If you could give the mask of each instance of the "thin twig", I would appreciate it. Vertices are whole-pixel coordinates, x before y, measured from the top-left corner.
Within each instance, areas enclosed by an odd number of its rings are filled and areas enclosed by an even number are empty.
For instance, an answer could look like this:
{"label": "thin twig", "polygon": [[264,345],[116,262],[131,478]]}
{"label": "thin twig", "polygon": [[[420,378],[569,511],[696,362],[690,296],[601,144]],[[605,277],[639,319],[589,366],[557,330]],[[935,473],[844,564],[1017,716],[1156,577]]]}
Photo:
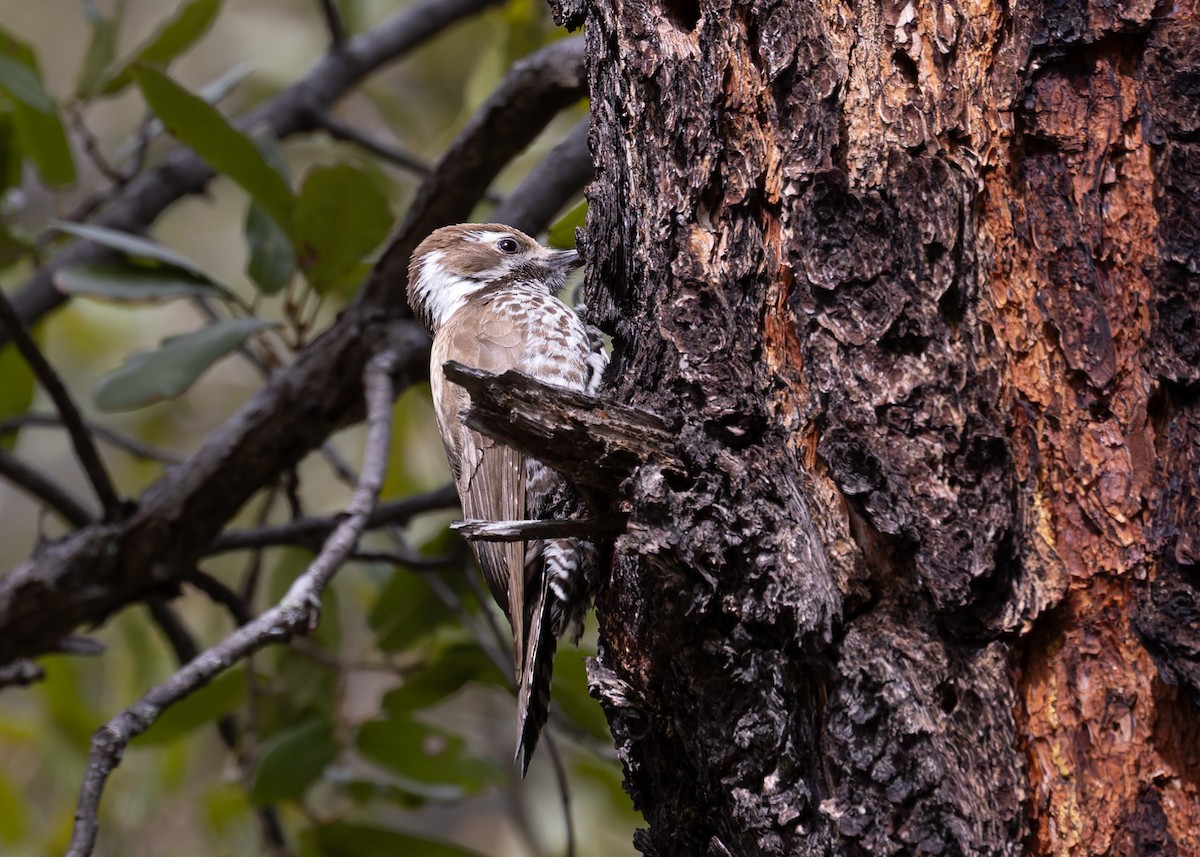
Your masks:
{"label": "thin twig", "polygon": [[185,576],[186,581],[207,596],[215,603],[224,607],[229,613],[235,624],[240,627],[247,624],[254,619],[253,614],[248,604],[238,593],[216,578],[199,569],[194,569]]}
{"label": "thin twig", "polygon": [[65,111],[72,129],[80,139],[85,153],[99,173],[119,188],[129,181],[131,177],[110,164],[100,151],[99,143],[96,137],[87,126],[83,119],[80,109],[76,107]]}
{"label": "thin twig", "polygon": [[556,740],[548,730],[544,737],[544,741],[552,761],[552,765],[558,785],[564,818],[566,838],[566,857],[575,857],[576,851],[576,837],[566,770]]}
{"label": "thin twig", "polygon": [[24,461],[0,448],[0,476],[6,479],[43,502],[73,527],[81,528],[94,522],[93,516],[83,503],[67,490]]}
{"label": "thin twig", "polygon": [[140,125],[134,142],[136,146],[129,166],[108,185],[90,194],[62,219],[69,222],[85,222],[91,219],[95,213],[110,203],[118,196],[120,191],[144,171],[149,149],[149,145],[154,133],[155,120],[152,113]]}
{"label": "thin twig", "polygon": [[610,538],[625,533],[629,515],[622,513],[613,513],[594,518],[554,520],[523,520],[501,521],[468,520],[453,522],[450,527],[469,541],[500,542],[514,542],[541,539],[575,537],[587,539]]}
{"label": "thin twig", "polygon": [[[312,545],[324,537],[338,525],[338,516],[301,517],[285,524],[240,531],[226,531],[213,540],[203,553],[207,556],[234,551],[286,545]],[[458,506],[458,499],[453,487],[448,485],[431,492],[379,505],[367,524],[367,529],[375,529],[391,523],[404,523],[421,513]]]}
{"label": "thin twig", "polygon": [[367,305],[391,305],[404,299],[408,260],[419,242],[437,227],[464,220],[503,168],[539,134],[560,111],[586,95],[585,45],[578,35],[548,44],[517,62],[435,165],[429,178],[422,186],[393,237],[375,265],[361,296]]}
{"label": "thin twig", "polygon": [[431,166],[419,157],[400,148],[368,136],[362,132],[336,119],[327,113],[321,113],[316,116],[316,123],[335,139],[351,143],[379,157],[389,163],[422,177],[427,177],[431,171]]}
{"label": "thin twig", "polygon": [[[250,553],[240,579],[240,584],[237,590],[241,600],[248,610],[253,611],[264,566],[264,549],[253,549]],[[281,493],[280,477],[269,486],[266,496],[256,518],[256,525],[260,527],[265,526]]]}
{"label": "thin twig", "polygon": [[44,672],[34,661],[22,659],[10,663],[0,668],[0,688],[11,685],[27,686],[41,680],[44,676]]}
{"label": "thin twig", "polygon": [[[200,652],[198,645],[178,613],[168,604],[167,600],[159,596],[147,597],[146,605],[152,620],[162,633],[176,657],[178,663],[181,667],[196,657]],[[236,752],[238,742],[236,725],[232,717],[226,713],[218,719],[216,725],[219,736],[228,749]]]}
{"label": "thin twig", "polygon": [[0,323],[7,331],[14,344],[54,403],[70,436],[77,457],[102,506],[107,520],[115,520],[121,508],[121,503],[80,413],[61,379],[42,353],[25,324],[4,293],[0,290]]}
{"label": "thin twig", "polygon": [[571,130],[538,164],[534,166],[520,184],[488,217],[492,221],[511,225],[528,232],[539,232],[541,224],[549,222],[571,200],[581,195],[593,176],[593,167],[587,141],[588,122],[586,118],[577,123]]}
{"label": "thin twig", "polygon": [[331,50],[336,51],[343,47],[346,37],[345,28],[335,0],[319,0],[329,34]]}
{"label": "thin twig", "polygon": [[373,563],[384,563],[401,566],[416,570],[434,570],[452,567],[462,561],[460,556],[424,557],[411,552],[362,550],[353,552],[350,558],[356,562]]}
{"label": "thin twig", "polygon": [[[181,463],[185,458],[174,453],[156,448],[136,438],[87,420],[84,427],[94,436],[137,457],[172,465]],[[61,418],[50,414],[26,413],[0,420],[0,435],[11,434],[24,427],[47,428],[65,428]]]}
{"label": "thin twig", "polygon": [[[147,599],[147,605],[153,620],[167,640],[181,666],[195,658],[199,653],[199,648],[194,638],[176,611],[169,606],[165,599],[157,597]],[[290,854],[276,808],[270,804],[255,807],[266,847],[270,853],[279,857]],[[232,715],[226,714],[217,719],[216,726],[218,734],[228,751],[237,759],[239,767],[245,777],[247,760],[240,751],[237,724]]]}
{"label": "thin twig", "polygon": [[391,430],[393,386],[392,373],[400,361],[399,352],[389,348],[370,358],[364,373],[364,390],[367,403],[368,429],[361,475],[343,518],[327,540],[318,555],[277,605],[232,633],[226,640],[190,661],[167,681],[149,690],[137,701],[95,732],[81,789],[67,857],[89,857],[93,851],[98,830],[98,811],[103,789],[130,740],[148,729],[167,708],[189,695],[238,662],[270,643],[283,642],[314,631],[319,618],[320,594],[354,548],[367,525],[386,475]]}
{"label": "thin twig", "polygon": [[[312,130],[312,113],[329,108],[375,69],[399,58],[454,23],[502,0],[419,0],[403,7],[380,26],[348,39],[343,50],[328,53],[301,78],[240,121],[238,126],[280,138]],[[96,221],[98,225],[140,234],[170,205],[183,196],[201,192],[215,174],[193,153],[180,147],[166,156],[161,162],[120,189]],[[112,252],[77,241],[40,268],[13,297],[13,303],[26,321],[33,321],[68,299],[53,285],[54,273],[63,267],[111,258]],[[0,331],[0,346],[8,339]]]}
{"label": "thin twig", "polygon": [[357,481],[357,475],[339,451],[331,441],[325,441],[320,450],[324,459],[329,466],[335,477],[347,485],[354,485]]}

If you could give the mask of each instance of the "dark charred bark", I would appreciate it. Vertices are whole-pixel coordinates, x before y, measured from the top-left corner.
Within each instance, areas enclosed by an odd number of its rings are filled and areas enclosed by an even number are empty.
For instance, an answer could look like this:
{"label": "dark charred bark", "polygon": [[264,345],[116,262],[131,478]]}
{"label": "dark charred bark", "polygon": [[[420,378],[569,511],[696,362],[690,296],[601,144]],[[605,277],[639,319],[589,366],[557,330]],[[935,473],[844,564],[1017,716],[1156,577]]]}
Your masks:
{"label": "dark charred bark", "polygon": [[787,0],[561,0],[552,4],[565,24],[587,24],[596,179],[589,196],[587,305],[617,344],[607,393],[676,425],[676,464],[644,463],[623,485],[620,504],[631,516],[598,599],[602,643],[591,674],[625,764],[628,790],[650,824],[637,841],[646,855],[1200,854],[1200,609],[1197,596],[1200,519],[1200,33],[1195,3],[1040,3],[981,7],[949,2],[816,4]]}

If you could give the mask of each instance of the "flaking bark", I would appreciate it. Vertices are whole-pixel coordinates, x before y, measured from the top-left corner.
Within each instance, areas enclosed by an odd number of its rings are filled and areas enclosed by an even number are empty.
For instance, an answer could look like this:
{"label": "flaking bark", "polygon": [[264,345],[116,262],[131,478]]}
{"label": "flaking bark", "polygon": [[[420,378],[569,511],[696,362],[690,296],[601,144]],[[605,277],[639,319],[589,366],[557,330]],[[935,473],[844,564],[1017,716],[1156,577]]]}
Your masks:
{"label": "flaking bark", "polygon": [[596,179],[589,196],[587,305],[617,344],[607,394],[677,425],[677,467],[647,462],[624,483],[619,502],[631,516],[598,599],[601,647],[590,674],[617,741],[630,793],[649,823],[636,842],[646,855],[1199,854],[1198,754],[1200,490],[1200,168],[1200,29],[1195,2],[962,5],[950,2],[814,4],[790,0],[561,0],[552,4],[563,23],[587,26]]}

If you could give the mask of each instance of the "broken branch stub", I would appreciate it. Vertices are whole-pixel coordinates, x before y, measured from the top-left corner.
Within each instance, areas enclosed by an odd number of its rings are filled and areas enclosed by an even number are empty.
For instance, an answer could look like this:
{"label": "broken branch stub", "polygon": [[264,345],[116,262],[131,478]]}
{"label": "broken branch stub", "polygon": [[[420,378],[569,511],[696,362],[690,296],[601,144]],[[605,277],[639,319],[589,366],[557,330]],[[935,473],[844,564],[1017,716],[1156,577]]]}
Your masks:
{"label": "broken branch stub", "polygon": [[577,484],[614,493],[617,487],[640,466],[651,461],[666,467],[681,467],[673,433],[665,421],[656,415],[620,403],[547,384],[511,370],[499,375],[450,361],[443,365],[446,379],[467,389],[472,401],[462,418],[469,427],[521,450],[566,475]]}

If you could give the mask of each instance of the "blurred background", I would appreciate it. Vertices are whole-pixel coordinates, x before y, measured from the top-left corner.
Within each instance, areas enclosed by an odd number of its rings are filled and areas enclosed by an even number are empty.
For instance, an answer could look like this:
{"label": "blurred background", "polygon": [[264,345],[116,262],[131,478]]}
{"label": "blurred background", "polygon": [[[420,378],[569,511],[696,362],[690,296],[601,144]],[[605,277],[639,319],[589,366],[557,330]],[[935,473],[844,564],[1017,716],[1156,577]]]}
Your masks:
{"label": "blurred background", "polygon": [[[563,646],[556,667],[556,709],[550,728],[562,769],[544,740],[524,782],[511,766],[516,705],[496,660],[489,620],[505,621],[479,593],[473,561],[446,529],[458,510],[445,508],[414,518],[402,535],[412,549],[439,561],[419,571],[382,562],[353,562],[341,571],[328,593],[318,635],[287,649],[268,649],[177,707],[131,746],[105,793],[98,854],[130,857],[283,853],[322,855],[628,855],[638,818],[623,792],[601,711],[587,695],[582,660],[589,646]],[[175,656],[145,607],[136,607],[87,632],[106,648],[102,655],[45,657],[45,681],[0,692],[0,854],[22,857],[63,853],[92,731],[175,670]],[[98,163],[127,164],[135,158],[149,111],[136,85],[108,97],[89,96],[86,64],[99,21],[113,34],[115,57],[128,57],[191,4],[174,0],[0,0],[0,31],[31,48],[71,144],[74,178],[49,182],[28,153],[0,208],[4,231],[21,243],[48,250],[47,224],[76,217],[112,182]],[[223,358],[177,399],[114,412],[96,407],[96,385],[138,351],[153,351],[165,337],[197,331],[206,319],[190,300],[130,304],[78,296],[35,327],[37,339],[90,420],[154,448],[135,454],[102,442],[102,454],[123,496],[136,497],[174,460],[184,458],[263,383],[259,370],[236,354]],[[368,80],[336,107],[337,121],[432,164],[517,58],[565,34],[554,26],[541,0],[510,0],[456,25]],[[298,79],[328,48],[328,31],[317,0],[224,0],[203,35],[170,63],[170,76],[188,90],[216,97],[224,115],[237,117]],[[248,276],[247,194],[228,179],[217,178],[204,196],[183,199],[155,223],[148,236],[196,263],[268,322],[304,316],[312,338],[352,296],[357,279],[313,294],[300,276],[270,294]],[[0,354],[0,444],[82,498],[91,496],[63,431],[19,418],[54,411],[10,347]],[[276,151],[296,187],[313,169],[346,164],[380,191],[392,218],[401,218],[421,177],[350,144],[321,133],[287,139]],[[449,479],[424,384],[398,399],[392,460],[384,500],[440,489]],[[294,488],[254,498],[231,529],[339,511],[351,493],[322,456],[311,456],[298,470]],[[273,604],[312,555],[297,548],[209,557],[202,569],[236,591],[251,589],[255,612]],[[61,521],[0,479],[0,575],[22,562],[41,540],[65,533]],[[228,614],[190,586],[172,604],[201,647],[220,641],[233,627]],[[495,196],[503,196],[587,113],[582,102],[562,116],[496,181]],[[367,31],[408,5],[400,0],[343,0],[337,4],[348,33]],[[285,361],[297,343],[294,326],[262,334],[255,353]],[[28,253],[0,268],[0,287],[11,295],[35,269]],[[263,807],[270,807],[286,831],[287,852],[272,848],[262,832]],[[357,465],[363,436],[354,428],[332,439],[337,454]],[[158,132],[145,150],[150,167],[178,143]],[[229,752],[214,724],[231,716],[240,749]]]}

